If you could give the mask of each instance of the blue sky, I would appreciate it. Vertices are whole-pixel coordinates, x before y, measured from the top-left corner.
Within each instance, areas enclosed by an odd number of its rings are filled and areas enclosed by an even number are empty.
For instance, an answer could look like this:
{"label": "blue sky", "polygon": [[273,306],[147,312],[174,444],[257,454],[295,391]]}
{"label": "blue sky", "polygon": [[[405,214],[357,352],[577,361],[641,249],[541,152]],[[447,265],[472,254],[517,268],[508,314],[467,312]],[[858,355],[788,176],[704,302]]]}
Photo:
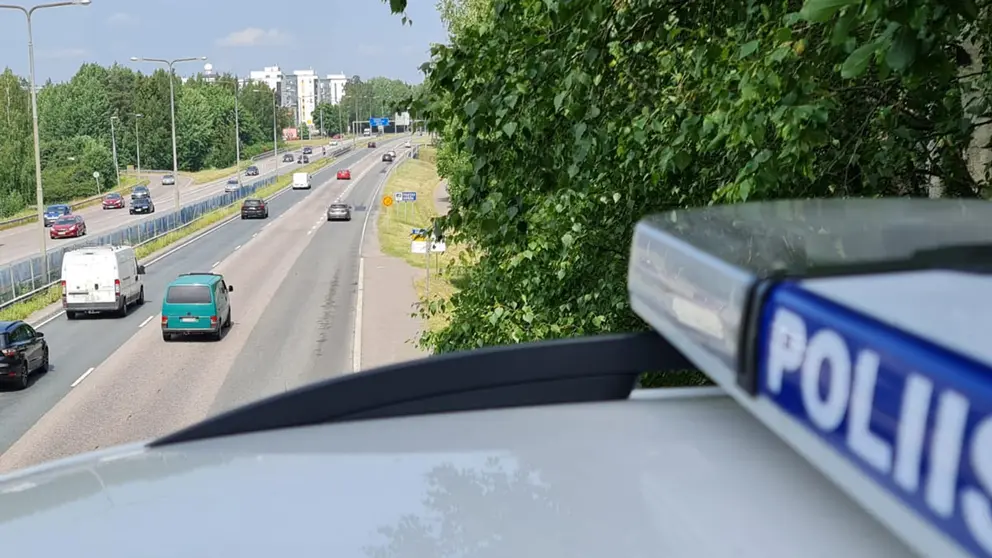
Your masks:
{"label": "blue sky", "polygon": [[[216,71],[245,74],[250,70],[279,64],[284,70],[313,69],[320,75],[336,73],[366,77],[383,76],[418,83],[423,79],[418,67],[428,59],[430,44],[445,41],[446,35],[432,0],[411,3],[408,13],[414,24],[402,25],[400,16],[391,14],[388,5],[378,0],[315,0],[299,2],[282,2],[270,0],[92,0],[91,5],[36,10],[33,20],[37,82],[42,84],[48,77],[60,82],[70,78],[84,61],[108,65],[116,61],[148,73],[155,69],[155,65],[131,63],[130,56],[165,58],[207,56]],[[0,9],[0,65],[8,66],[15,72],[26,77],[28,66],[26,22],[21,12]],[[177,65],[177,72],[185,76],[202,69],[202,62]],[[26,0],[7,1],[20,4]]]}

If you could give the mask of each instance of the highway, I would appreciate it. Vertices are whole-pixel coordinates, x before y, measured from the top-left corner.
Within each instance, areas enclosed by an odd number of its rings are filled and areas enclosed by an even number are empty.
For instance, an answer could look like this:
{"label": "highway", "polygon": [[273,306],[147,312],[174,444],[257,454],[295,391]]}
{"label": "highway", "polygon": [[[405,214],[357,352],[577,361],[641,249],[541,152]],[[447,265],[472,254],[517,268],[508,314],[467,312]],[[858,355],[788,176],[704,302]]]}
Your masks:
{"label": "highway", "polygon": [[[149,262],[145,278],[146,304],[124,318],[96,317],[70,321],[61,316],[39,327],[50,344],[51,371],[35,377],[28,390],[0,392],[0,472],[107,446],[143,440],[165,434],[233,406],[351,370],[351,346],[358,257],[364,221],[377,200],[377,188],[389,163],[381,163],[381,154],[391,148],[403,156],[402,138],[380,143],[379,149],[359,148],[316,174],[312,191],[286,190],[271,200],[268,220],[233,220]],[[182,272],[211,271],[222,273],[233,288],[232,298],[233,326],[220,342],[189,340],[164,343],[159,326],[161,295],[169,281]],[[355,206],[352,222],[326,222],[326,206],[340,199]],[[351,168],[352,181],[336,181],[337,169]]]}
{"label": "highway", "polygon": [[[149,189],[156,208],[156,215],[130,215],[127,209],[105,210],[98,204],[77,211],[85,218],[89,238],[73,239],[46,239],[47,249],[63,248],[76,242],[85,241],[121,226],[132,224],[170,212],[174,209],[174,186],[161,185],[162,174],[150,174],[143,172],[141,176],[150,178]],[[41,249],[37,222],[0,231],[0,264],[13,262],[39,254]],[[222,193],[227,180],[232,175],[215,181],[194,185],[189,178],[181,175],[177,178],[177,185],[180,189],[180,204],[185,205]],[[243,185],[277,174],[287,174],[303,165],[280,162],[284,152],[280,151],[278,162],[272,156],[255,163],[261,174],[256,177],[242,177]],[[322,158],[320,147],[314,147],[314,154],[310,156],[312,162]],[[301,148],[291,152],[297,157],[301,154]],[[328,147],[328,154],[340,147]]]}

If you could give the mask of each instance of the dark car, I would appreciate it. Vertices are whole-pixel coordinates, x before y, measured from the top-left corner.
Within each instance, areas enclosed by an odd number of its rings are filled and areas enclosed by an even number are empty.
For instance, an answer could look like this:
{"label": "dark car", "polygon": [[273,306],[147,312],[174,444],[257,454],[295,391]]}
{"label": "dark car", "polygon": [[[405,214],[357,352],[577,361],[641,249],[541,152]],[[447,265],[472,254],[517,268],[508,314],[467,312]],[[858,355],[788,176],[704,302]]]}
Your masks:
{"label": "dark car", "polygon": [[248,166],[245,172],[246,176],[257,176],[260,174],[259,170],[257,166]]}
{"label": "dark car", "polygon": [[58,204],[47,207],[44,213],[44,223],[45,227],[51,227],[61,216],[72,214],[71,206],[64,204]]}
{"label": "dark car", "polygon": [[282,161],[285,162],[293,162],[295,158],[293,154],[291,153],[286,153],[288,154],[284,154]]}
{"label": "dark car", "polygon": [[142,198],[150,198],[150,192],[146,186],[137,186],[132,189],[131,195],[131,199],[134,200]]}
{"label": "dark car", "polygon": [[241,207],[241,219],[258,218],[266,219],[268,216],[268,209],[264,200],[253,198],[244,200],[244,201]]}
{"label": "dark car", "polygon": [[104,199],[102,203],[102,207],[104,210],[111,209],[121,209],[126,207],[125,199],[120,194],[115,192],[107,195]]}
{"label": "dark car", "polygon": [[392,157],[394,156],[389,153],[385,153],[382,157],[382,162],[386,162],[388,163],[393,162],[394,158]]}
{"label": "dark car", "polygon": [[312,147],[307,146],[302,149],[302,153],[308,155],[313,153]]}
{"label": "dark car", "polygon": [[47,371],[49,364],[49,349],[43,333],[36,331],[29,325],[22,321],[0,321],[0,378],[6,383],[11,383],[18,389],[24,389],[28,387],[30,373],[38,371]]}
{"label": "dark car", "polygon": [[132,201],[129,213],[132,214],[138,214],[155,213],[155,207],[150,197],[133,198]]}
{"label": "dark car", "polygon": [[327,221],[337,221],[342,220],[347,221],[351,221],[351,208],[348,204],[334,203],[329,206],[327,212]]}
{"label": "dark car", "polygon": [[372,141],[367,144],[368,148],[375,148],[377,147],[376,142]]}
{"label": "dark car", "polygon": [[50,237],[53,239],[59,238],[76,237],[84,236],[86,233],[86,227],[84,219],[81,215],[64,215],[54,222],[50,230]]}

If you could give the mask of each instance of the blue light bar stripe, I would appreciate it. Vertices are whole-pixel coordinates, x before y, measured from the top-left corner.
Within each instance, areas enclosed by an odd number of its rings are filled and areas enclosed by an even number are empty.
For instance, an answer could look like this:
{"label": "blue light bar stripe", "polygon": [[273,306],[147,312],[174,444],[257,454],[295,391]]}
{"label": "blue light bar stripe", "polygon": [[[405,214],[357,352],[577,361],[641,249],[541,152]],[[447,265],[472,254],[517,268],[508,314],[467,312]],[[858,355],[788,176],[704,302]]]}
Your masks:
{"label": "blue light bar stripe", "polygon": [[915,511],[919,516],[976,556],[992,557],[992,371],[984,365],[810,293],[789,282],[772,289],[762,311],[758,341],[759,392],[856,465],[875,482]]}

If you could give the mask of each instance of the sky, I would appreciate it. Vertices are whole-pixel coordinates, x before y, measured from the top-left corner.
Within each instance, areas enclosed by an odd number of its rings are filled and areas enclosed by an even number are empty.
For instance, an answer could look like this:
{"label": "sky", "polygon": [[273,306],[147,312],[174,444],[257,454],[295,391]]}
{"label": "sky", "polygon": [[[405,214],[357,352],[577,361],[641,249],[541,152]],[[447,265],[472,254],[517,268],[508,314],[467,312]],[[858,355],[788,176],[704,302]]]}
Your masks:
{"label": "sky", "polygon": [[[358,75],[364,78],[383,76],[416,84],[424,79],[418,67],[429,59],[430,44],[445,42],[446,34],[432,0],[410,3],[407,13],[413,25],[403,25],[400,16],[391,14],[388,5],[380,0],[312,0],[308,2],[281,2],[269,0],[93,0],[89,6],[71,6],[37,10],[32,17],[35,52],[36,83],[69,80],[83,63],[94,62],[107,66],[115,62],[149,73],[157,69],[154,64],[130,62],[131,56],[169,59],[206,56],[216,72],[245,74],[249,71],[277,65],[285,71],[312,69],[320,75],[333,74]],[[0,64],[25,77],[28,73],[27,23],[22,12],[0,8]],[[202,71],[204,62],[191,62],[176,65],[177,74],[188,75]],[[46,0],[7,0],[11,3],[40,3]]]}

